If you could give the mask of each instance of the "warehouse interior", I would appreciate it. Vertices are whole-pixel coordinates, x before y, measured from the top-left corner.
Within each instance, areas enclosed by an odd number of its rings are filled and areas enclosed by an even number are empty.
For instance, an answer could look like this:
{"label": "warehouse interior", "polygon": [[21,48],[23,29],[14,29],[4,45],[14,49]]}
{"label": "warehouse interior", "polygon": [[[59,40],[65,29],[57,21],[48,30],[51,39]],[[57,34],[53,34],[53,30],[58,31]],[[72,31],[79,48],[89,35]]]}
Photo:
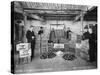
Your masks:
{"label": "warehouse interior", "polygon": [[[16,1],[11,3],[11,20],[14,21],[11,25],[13,25],[12,31],[13,33],[13,40],[14,50],[13,48],[14,56],[14,67],[15,73],[24,73],[37,72],[60,71],[77,70],[92,69],[96,69],[97,67],[97,61],[92,62],[88,62],[89,57],[88,52],[89,48],[89,44],[87,40],[82,40],[82,36],[84,32],[85,28],[90,27],[94,28],[93,29],[93,31],[96,35],[97,37],[97,6],[83,5],[65,4],[46,3],[34,2],[26,2]],[[34,32],[36,37],[36,41],[34,53],[34,59],[30,62],[27,63],[26,60],[22,63],[19,63],[19,53],[16,49],[16,45],[20,43],[25,43],[27,42],[26,35],[25,35],[27,30],[28,30],[31,25],[34,26]],[[44,53],[49,53],[47,52],[52,52],[56,55],[54,57],[48,58],[44,58],[40,56]],[[72,32],[70,35],[70,39],[63,38],[65,37],[63,36],[67,36],[63,33],[68,29],[69,27]],[[66,54],[74,55],[71,59],[65,60],[63,59],[63,55]],[[53,28],[54,32],[55,30],[55,35],[57,37],[50,40],[50,34]],[[55,49],[54,46],[56,44],[60,44],[64,45],[64,47],[63,49],[59,48],[59,47]],[[38,35],[38,31],[40,30],[40,27],[43,27],[43,31],[44,31],[42,35]],[[52,41],[54,42],[49,42]],[[13,15],[13,19],[12,17]]]}

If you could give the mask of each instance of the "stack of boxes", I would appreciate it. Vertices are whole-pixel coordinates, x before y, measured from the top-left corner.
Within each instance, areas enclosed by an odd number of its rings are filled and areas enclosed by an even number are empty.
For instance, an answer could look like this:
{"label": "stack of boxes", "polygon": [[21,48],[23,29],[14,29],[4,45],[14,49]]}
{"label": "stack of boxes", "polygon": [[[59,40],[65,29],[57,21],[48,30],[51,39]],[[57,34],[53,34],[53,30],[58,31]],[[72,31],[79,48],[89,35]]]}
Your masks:
{"label": "stack of boxes", "polygon": [[82,37],[81,35],[77,35],[77,41],[75,42],[80,43],[81,43]]}
{"label": "stack of boxes", "polygon": [[47,53],[48,51],[48,35],[49,34],[45,33],[41,35],[40,43],[41,49],[40,49],[42,53]]}
{"label": "stack of boxes", "polygon": [[[31,47],[30,43],[19,43],[21,44],[17,44],[16,47],[17,49],[15,50],[19,51],[19,61],[20,63],[23,62],[23,63],[30,62],[31,58]],[[23,61],[20,61],[21,60],[23,59]]]}
{"label": "stack of boxes", "polygon": [[53,50],[53,43],[48,43],[48,52],[52,52]]}
{"label": "stack of boxes", "polygon": [[46,40],[41,40],[41,49],[42,53],[47,53],[48,49],[48,41]]}
{"label": "stack of boxes", "polygon": [[65,44],[64,46],[65,50],[66,53],[70,53],[75,54],[75,47],[71,47],[69,44]]}

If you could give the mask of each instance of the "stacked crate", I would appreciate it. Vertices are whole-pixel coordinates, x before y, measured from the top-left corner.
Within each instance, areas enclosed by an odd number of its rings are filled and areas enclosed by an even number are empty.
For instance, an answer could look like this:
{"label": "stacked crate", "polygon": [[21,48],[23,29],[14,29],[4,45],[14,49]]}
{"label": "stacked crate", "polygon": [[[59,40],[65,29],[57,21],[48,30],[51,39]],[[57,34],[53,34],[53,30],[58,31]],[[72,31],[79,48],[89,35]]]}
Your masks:
{"label": "stacked crate", "polygon": [[41,40],[41,49],[42,53],[47,53],[48,49],[48,43],[47,45],[48,41],[46,40]]}
{"label": "stacked crate", "polygon": [[19,54],[18,58],[18,62],[21,63],[29,63],[31,60],[31,47],[30,43],[21,43],[16,45],[16,50],[20,52],[19,53],[18,56]]}
{"label": "stacked crate", "polygon": [[85,60],[89,60],[88,49],[89,51],[89,45],[88,40],[85,40],[81,42],[81,47],[80,48],[76,48],[76,55],[81,58]]}
{"label": "stacked crate", "polygon": [[81,35],[77,35],[77,41],[75,42],[80,43],[81,43],[82,37]]}
{"label": "stacked crate", "polygon": [[70,44],[66,43],[64,45],[65,52],[68,52],[69,50],[69,45]]}
{"label": "stacked crate", "polygon": [[75,41],[77,39],[77,35],[74,33],[72,33],[71,36],[71,41]]}
{"label": "stacked crate", "polygon": [[41,52],[43,53],[47,53],[48,51],[48,33],[44,32],[46,33],[43,33],[40,40],[41,46]]}
{"label": "stacked crate", "polygon": [[76,42],[74,41],[69,41],[69,47],[74,48],[76,47]]}
{"label": "stacked crate", "polygon": [[69,41],[63,38],[61,38],[60,43],[68,43]]}
{"label": "stacked crate", "polygon": [[52,52],[53,50],[53,43],[48,43],[48,52]]}
{"label": "stacked crate", "polygon": [[65,44],[64,47],[65,47],[65,51],[68,52],[74,52],[75,54],[75,48],[74,47],[70,47],[69,44]]}

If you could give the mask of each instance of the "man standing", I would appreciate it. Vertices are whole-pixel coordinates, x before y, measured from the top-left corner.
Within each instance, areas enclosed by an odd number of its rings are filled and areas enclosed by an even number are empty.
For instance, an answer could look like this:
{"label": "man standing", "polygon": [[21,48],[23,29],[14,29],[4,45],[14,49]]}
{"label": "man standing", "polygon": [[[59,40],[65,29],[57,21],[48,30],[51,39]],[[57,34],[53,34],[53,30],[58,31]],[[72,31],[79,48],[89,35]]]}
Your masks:
{"label": "man standing", "polygon": [[92,62],[96,60],[95,51],[96,53],[96,46],[97,48],[96,44],[95,39],[96,41],[96,36],[92,31],[92,29],[89,29],[89,54],[90,62]]}
{"label": "man standing", "polygon": [[28,43],[31,43],[31,61],[33,59],[34,55],[35,42],[35,38],[36,40],[35,35],[33,29],[35,27],[31,26],[30,25],[30,29],[27,31],[26,36]]}
{"label": "man standing", "polygon": [[68,26],[68,28],[66,34],[66,39],[69,40],[71,39],[71,34],[70,33],[72,32]]}
{"label": "man standing", "polygon": [[39,36],[40,34],[40,56],[42,52],[41,50],[42,40],[42,36],[41,36],[43,33],[43,27],[40,27],[40,29],[38,33]]}
{"label": "man standing", "polygon": [[39,35],[43,34],[43,27],[40,27],[40,29],[38,33]]}
{"label": "man standing", "polygon": [[83,37],[81,38],[85,39],[89,39],[89,33],[88,28],[85,28],[84,30]]}

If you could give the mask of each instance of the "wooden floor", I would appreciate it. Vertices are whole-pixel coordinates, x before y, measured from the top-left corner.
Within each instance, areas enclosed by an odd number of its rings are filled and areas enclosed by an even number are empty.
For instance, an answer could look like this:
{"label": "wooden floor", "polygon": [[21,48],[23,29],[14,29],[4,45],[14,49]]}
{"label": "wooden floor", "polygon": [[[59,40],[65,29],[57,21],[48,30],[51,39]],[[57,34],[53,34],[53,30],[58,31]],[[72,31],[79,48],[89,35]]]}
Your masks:
{"label": "wooden floor", "polygon": [[57,56],[51,59],[41,59],[39,58],[39,54],[38,50],[36,51],[35,52],[35,57],[32,62],[31,62],[27,64],[22,64],[16,65],[15,72],[16,73],[26,73],[41,72],[45,72],[58,71],[62,71],[77,70],[92,69],[96,69],[96,63],[94,62],[95,63],[90,63],[84,60],[79,57],[78,56],[75,60],[71,61],[66,60],[62,59],[62,56]]}

